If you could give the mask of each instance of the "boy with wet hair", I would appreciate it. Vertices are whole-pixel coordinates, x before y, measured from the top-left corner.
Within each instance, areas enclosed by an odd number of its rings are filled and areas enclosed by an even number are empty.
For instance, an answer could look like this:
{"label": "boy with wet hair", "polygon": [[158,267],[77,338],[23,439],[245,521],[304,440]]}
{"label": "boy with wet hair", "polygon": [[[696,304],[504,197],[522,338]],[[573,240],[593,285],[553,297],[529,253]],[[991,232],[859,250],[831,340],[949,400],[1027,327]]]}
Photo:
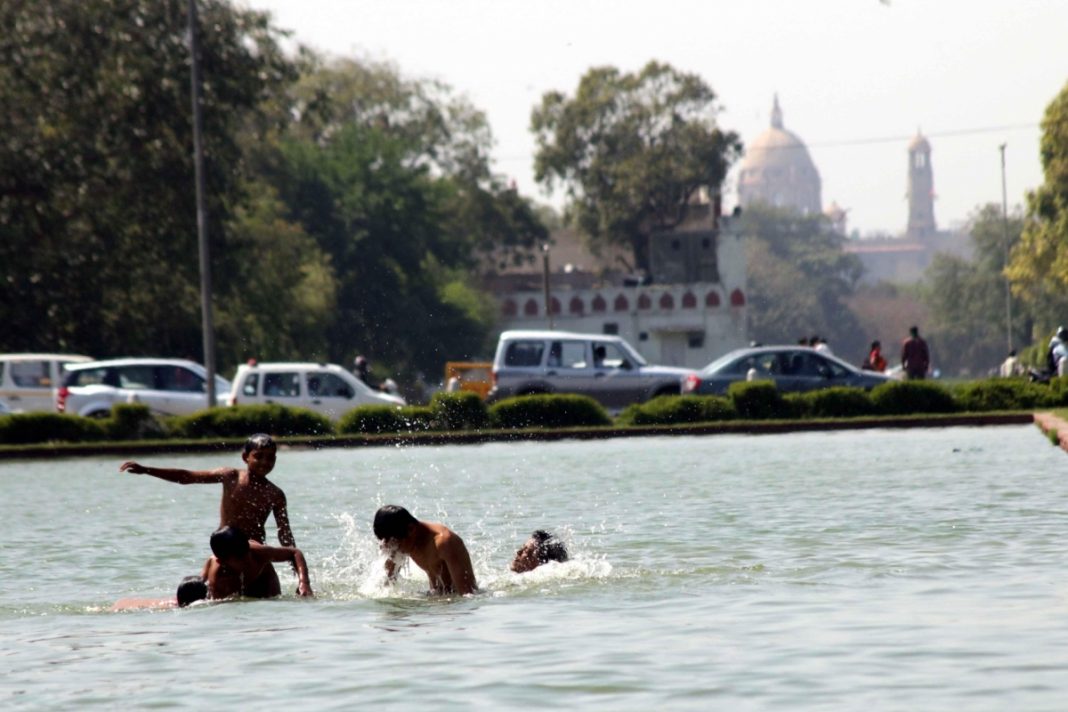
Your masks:
{"label": "boy with wet hair", "polygon": [[265,543],[265,524],[269,515],[274,514],[279,542],[284,547],[295,547],[295,541],[289,523],[285,493],[266,478],[275,466],[277,448],[273,438],[263,433],[250,436],[245,444],[242,456],[246,469],[226,467],[208,471],[193,471],[180,469],[149,467],[132,461],[124,462],[119,469],[134,474],[145,474],[182,485],[222,483],[223,487],[220,508],[220,526],[232,525],[247,533],[248,537],[261,544]]}
{"label": "boy with wet hair", "polygon": [[121,599],[112,606],[111,611],[117,611],[139,609],[166,609],[178,607],[185,607],[197,601],[206,599],[208,595],[207,585],[201,575],[186,576],[180,583],[177,589],[175,598],[169,599],[147,599],[131,598]]}
{"label": "boy with wet hair", "polygon": [[516,573],[524,573],[532,570],[550,561],[564,562],[568,561],[569,557],[564,543],[548,532],[541,530],[535,530],[531,536],[517,552],[510,569]]}
{"label": "boy with wet hair", "polygon": [[389,581],[395,580],[397,569],[396,554],[408,555],[428,576],[432,594],[470,594],[477,591],[477,583],[468,551],[461,538],[442,524],[419,521],[404,508],[396,505],[386,505],[376,511],[372,530],[390,556],[385,565]]}
{"label": "boy with wet hair", "polygon": [[260,598],[278,597],[281,592],[280,583],[272,563],[287,561],[292,564],[298,575],[298,596],[313,597],[306,561],[301,551],[294,547],[269,547],[248,538],[247,534],[237,527],[225,526],[213,532],[210,541],[213,557],[206,562],[202,576],[207,588],[208,597],[215,600],[238,596]]}

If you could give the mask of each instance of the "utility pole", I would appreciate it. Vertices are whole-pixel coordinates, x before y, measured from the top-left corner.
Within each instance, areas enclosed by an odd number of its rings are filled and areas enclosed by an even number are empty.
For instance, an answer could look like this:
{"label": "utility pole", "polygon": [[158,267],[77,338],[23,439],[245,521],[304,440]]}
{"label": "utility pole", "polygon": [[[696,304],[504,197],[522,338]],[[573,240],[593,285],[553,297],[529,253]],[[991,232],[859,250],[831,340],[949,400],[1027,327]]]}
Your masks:
{"label": "utility pole", "polygon": [[[1011,248],[1009,234],[1007,210],[1006,169],[1005,156],[1006,142],[999,145],[1001,168],[1003,222],[1004,262],[1004,268],[1007,269],[1009,262]],[[1005,274],[1005,289],[1006,323],[1008,351],[1012,352],[1014,348],[1013,344],[1012,325],[1011,287],[1007,274]]]}
{"label": "utility pole", "polygon": [[204,363],[207,372],[206,387],[207,407],[216,407],[216,388],[215,343],[211,297],[212,287],[210,258],[205,201],[205,184],[202,137],[202,90],[200,78],[200,64],[198,38],[198,21],[196,0],[188,0],[188,29],[191,66],[191,83],[197,224],[201,286],[202,327]]}
{"label": "utility pole", "polygon": [[548,318],[549,330],[554,330],[554,324],[551,301],[550,290],[549,244],[544,242],[542,246],[543,258],[543,287],[546,312]]}

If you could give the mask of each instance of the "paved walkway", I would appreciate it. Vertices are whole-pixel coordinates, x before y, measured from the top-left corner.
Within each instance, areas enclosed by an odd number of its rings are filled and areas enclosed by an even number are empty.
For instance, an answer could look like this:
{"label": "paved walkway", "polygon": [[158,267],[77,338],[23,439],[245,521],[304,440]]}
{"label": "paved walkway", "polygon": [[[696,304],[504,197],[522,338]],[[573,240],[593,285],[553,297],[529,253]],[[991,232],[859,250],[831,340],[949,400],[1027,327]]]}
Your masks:
{"label": "paved walkway", "polygon": [[1056,432],[1058,436],[1058,441],[1060,448],[1068,452],[1068,422],[1051,412],[1040,412],[1034,414],[1034,421],[1045,433]]}

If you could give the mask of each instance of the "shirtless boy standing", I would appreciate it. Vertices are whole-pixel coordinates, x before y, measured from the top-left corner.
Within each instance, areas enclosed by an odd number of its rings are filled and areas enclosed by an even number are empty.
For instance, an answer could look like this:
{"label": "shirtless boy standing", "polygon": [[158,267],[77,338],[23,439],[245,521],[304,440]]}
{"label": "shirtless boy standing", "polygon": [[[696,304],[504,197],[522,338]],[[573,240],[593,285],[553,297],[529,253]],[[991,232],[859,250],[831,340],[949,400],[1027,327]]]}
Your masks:
{"label": "shirtless boy standing", "polygon": [[131,461],[123,463],[119,469],[134,474],[145,474],[182,485],[222,483],[223,487],[220,509],[220,526],[230,525],[240,528],[251,539],[261,544],[265,543],[265,523],[270,514],[274,514],[279,542],[284,547],[295,547],[295,542],[289,523],[285,493],[265,477],[274,469],[276,458],[276,445],[269,435],[257,434],[250,437],[245,444],[242,457],[248,468],[240,470],[228,467],[204,471],[149,467]]}
{"label": "shirtless boy standing", "polygon": [[296,570],[299,582],[297,592],[301,597],[312,597],[312,593],[306,561],[301,551],[294,547],[269,547],[249,539],[246,533],[234,526],[224,526],[212,534],[210,541],[213,557],[206,562],[202,576],[207,586],[208,597],[215,600],[238,596],[261,598],[275,597],[281,594],[280,584],[272,562],[290,562]]}
{"label": "shirtless boy standing", "polygon": [[373,528],[376,537],[390,553],[390,558],[386,563],[386,570],[390,581],[395,579],[397,564],[394,557],[398,552],[407,555],[428,575],[432,594],[471,594],[478,589],[469,554],[461,538],[442,524],[419,521],[404,508],[396,505],[385,505],[375,513]]}

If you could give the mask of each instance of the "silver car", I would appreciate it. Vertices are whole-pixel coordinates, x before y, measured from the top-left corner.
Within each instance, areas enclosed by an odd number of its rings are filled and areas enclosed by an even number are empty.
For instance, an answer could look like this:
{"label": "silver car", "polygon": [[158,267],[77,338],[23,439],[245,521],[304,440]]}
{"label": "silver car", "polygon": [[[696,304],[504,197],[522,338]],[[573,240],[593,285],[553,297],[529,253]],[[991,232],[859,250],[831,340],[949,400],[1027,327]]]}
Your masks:
{"label": "silver car", "polygon": [[767,346],[735,350],[721,357],[684,382],[683,394],[725,394],[731,383],[749,380],[773,380],[780,392],[800,392],[835,386],[846,386],[870,389],[891,379],[887,376],[877,372],[860,370],[827,353],[803,346]]}
{"label": "silver car", "polygon": [[551,331],[506,331],[500,336],[493,366],[494,385],[488,396],[489,402],[516,395],[544,393],[572,393],[590,396],[610,409],[617,409],[661,395],[679,393],[684,378],[694,373],[691,369],[651,365],[629,344],[619,336]]}
{"label": "silver car", "polygon": [[[91,417],[105,417],[110,414],[111,406],[117,403],[142,403],[155,413],[165,415],[185,415],[207,407],[206,388],[206,369],[195,362],[179,359],[129,358],[67,365],[63,384],[56,392],[56,411]],[[216,405],[223,405],[231,387],[230,382],[216,375]]]}

